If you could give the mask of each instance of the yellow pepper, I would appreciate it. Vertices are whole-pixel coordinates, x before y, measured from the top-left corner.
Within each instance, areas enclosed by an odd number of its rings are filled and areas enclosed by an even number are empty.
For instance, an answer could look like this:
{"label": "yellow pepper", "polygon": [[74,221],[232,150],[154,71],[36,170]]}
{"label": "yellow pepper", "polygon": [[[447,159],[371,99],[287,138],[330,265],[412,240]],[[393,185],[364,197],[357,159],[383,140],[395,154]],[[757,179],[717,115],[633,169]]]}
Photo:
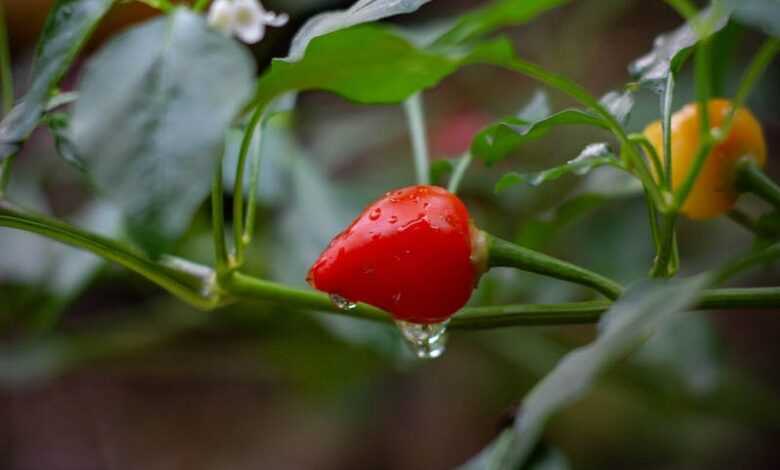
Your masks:
{"label": "yellow pepper", "polygon": [[[732,209],[739,194],[735,186],[735,164],[743,157],[752,158],[760,167],[764,166],[766,159],[766,144],[760,124],[753,114],[745,108],[739,108],[736,112],[728,135],[712,149],[687,199],[680,211],[692,219],[707,219],[716,217]],[[672,189],[676,190],[682,185],[693,165],[699,147],[700,123],[699,108],[697,103],[690,103],[674,114],[671,121]],[[732,108],[731,101],[723,99],[713,99],[708,102],[709,123],[711,128],[720,128]],[[663,164],[664,156],[661,121],[654,121],[644,130],[644,134],[656,150]]]}

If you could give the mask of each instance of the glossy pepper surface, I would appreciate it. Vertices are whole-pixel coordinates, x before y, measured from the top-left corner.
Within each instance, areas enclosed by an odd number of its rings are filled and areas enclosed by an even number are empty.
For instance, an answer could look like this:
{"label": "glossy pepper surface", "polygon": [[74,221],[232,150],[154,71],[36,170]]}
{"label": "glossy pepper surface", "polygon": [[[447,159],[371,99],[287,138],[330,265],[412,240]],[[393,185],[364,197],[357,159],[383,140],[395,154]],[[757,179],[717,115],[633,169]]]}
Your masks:
{"label": "glossy pepper surface", "polygon": [[[681,210],[684,214],[693,219],[709,219],[725,213],[732,209],[738,197],[738,192],[735,186],[735,168],[738,161],[745,156],[751,158],[762,168],[766,161],[766,146],[760,123],[750,111],[740,107],[735,113],[731,128],[724,140],[714,147],[707,159],[698,178]],[[697,103],[692,103],[687,105],[673,115],[671,124],[672,148],[672,187],[676,190],[682,185],[694,162],[699,145],[700,115]],[[722,126],[732,106],[730,101],[723,99],[712,99],[707,105],[711,129]],[[661,121],[656,121],[648,126],[644,132],[663,162],[664,157]]]}
{"label": "glossy pepper surface", "polygon": [[368,206],[347,229],[335,237],[311,268],[307,280],[316,289],[340,296],[352,302],[363,302],[388,311],[396,319],[421,324],[437,323],[446,320],[468,301],[478,276],[478,270],[472,260],[472,227],[466,207],[454,194],[436,186],[418,185],[392,191]]}

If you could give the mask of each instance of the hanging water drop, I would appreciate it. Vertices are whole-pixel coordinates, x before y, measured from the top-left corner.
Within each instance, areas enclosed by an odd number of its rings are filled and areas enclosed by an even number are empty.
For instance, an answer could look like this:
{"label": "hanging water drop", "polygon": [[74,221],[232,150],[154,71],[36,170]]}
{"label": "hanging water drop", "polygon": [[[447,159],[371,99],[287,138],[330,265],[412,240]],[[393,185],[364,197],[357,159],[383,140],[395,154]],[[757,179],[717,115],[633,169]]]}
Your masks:
{"label": "hanging water drop", "polygon": [[419,324],[396,320],[396,324],[400,330],[405,341],[418,358],[429,359],[437,358],[444,353],[446,346],[446,332],[447,322],[432,324]]}
{"label": "hanging water drop", "polygon": [[346,311],[354,310],[357,306],[357,304],[337,294],[329,294],[330,298],[332,302],[339,310]]}
{"label": "hanging water drop", "polygon": [[381,215],[381,209],[377,207],[377,208],[372,209],[370,213],[369,214],[369,219],[373,221],[378,220]]}

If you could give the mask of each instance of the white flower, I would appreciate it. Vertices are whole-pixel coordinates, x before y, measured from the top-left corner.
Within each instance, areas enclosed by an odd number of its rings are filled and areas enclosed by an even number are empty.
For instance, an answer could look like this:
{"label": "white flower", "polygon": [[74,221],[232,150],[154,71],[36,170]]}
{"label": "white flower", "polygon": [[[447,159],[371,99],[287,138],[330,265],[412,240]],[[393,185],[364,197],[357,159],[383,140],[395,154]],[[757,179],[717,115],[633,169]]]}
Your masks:
{"label": "white flower", "polygon": [[211,5],[208,16],[208,22],[212,27],[229,35],[234,35],[244,42],[252,44],[258,42],[264,37],[266,25],[277,27],[285,25],[289,19],[286,14],[278,14],[266,10],[258,0],[216,0]]}

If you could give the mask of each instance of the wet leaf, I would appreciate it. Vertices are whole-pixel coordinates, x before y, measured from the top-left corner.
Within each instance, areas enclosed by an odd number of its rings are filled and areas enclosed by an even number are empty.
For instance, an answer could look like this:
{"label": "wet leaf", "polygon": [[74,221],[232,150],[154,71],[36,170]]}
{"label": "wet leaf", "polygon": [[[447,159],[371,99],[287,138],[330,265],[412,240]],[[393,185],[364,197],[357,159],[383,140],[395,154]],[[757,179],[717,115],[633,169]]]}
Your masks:
{"label": "wet leaf", "polygon": [[292,41],[289,55],[284,59],[291,62],[299,61],[304,55],[311,41],[318,37],[340,30],[361,24],[375,21],[392,16],[414,12],[431,0],[359,0],[349,8],[344,10],[327,12],[318,15],[308,20],[298,31]]}
{"label": "wet leaf", "polygon": [[709,318],[703,315],[680,315],[672,318],[659,329],[659,333],[651,338],[637,353],[636,360],[640,363],[663,367],[694,396],[701,396],[714,392],[721,383],[724,373],[724,365],[717,334]]}
{"label": "wet leaf", "polygon": [[573,351],[563,358],[553,370],[528,393],[523,402],[520,413],[516,419],[511,441],[503,446],[493,448],[490,459],[497,463],[493,468],[510,470],[518,467],[528,461],[541,436],[547,421],[565,407],[572,405],[586,394],[600,375],[608,368],[631,352],[649,338],[671,318],[694,303],[700,293],[711,281],[707,275],[690,278],[667,281],[644,281],[633,286],[613,306],[604,316],[599,326],[599,336],[594,342]]}
{"label": "wet leaf", "polygon": [[521,174],[516,172],[511,172],[502,176],[494,188],[497,193],[501,192],[515,185],[523,183],[538,186],[547,182],[556,180],[565,174],[574,173],[578,175],[584,175],[593,169],[606,165],[620,166],[620,161],[610,150],[606,143],[595,143],[589,145],[581,152],[579,156],[562,165],[538,172]]}
{"label": "wet leaf", "polygon": [[237,43],[210,29],[201,17],[182,8],[129,30],[108,44],[92,59],[80,84],[80,96],[74,107],[71,123],[71,136],[99,190],[124,210],[131,237],[152,254],[158,254],[169,246],[187,227],[195,210],[209,192],[212,170],[226,130],[251,93],[254,66],[250,54]]}
{"label": "wet leaf", "polygon": [[607,126],[603,119],[588,112],[576,109],[567,109],[551,115],[543,119],[532,122],[518,117],[510,117],[489,126],[478,134],[472,144],[472,154],[483,160],[486,164],[492,164],[504,159],[519,146],[529,141],[540,138],[551,128],[564,125],[588,125],[606,129]]}
{"label": "wet leaf", "polygon": [[[544,443],[540,443],[534,450],[528,460],[525,464],[517,467],[518,470],[568,470],[572,467],[565,455],[558,449],[550,446]],[[501,433],[490,446],[464,465],[460,467],[460,470],[494,470],[499,467],[500,463],[496,457],[504,454],[513,441],[513,433],[510,429]]]}
{"label": "wet leaf", "polygon": [[285,92],[317,89],[333,92],[352,100],[364,103],[389,103],[400,102],[417,91],[434,85],[445,76],[456,70],[460,62],[459,57],[449,57],[424,51],[397,35],[379,26],[372,25],[355,27],[316,38],[307,47],[306,54],[300,61],[292,62],[278,59],[273,61],[271,67],[261,76],[257,88],[256,103],[266,103]]}
{"label": "wet leaf", "polygon": [[621,124],[625,125],[635,104],[634,92],[630,90],[626,90],[621,92],[617,91],[612,91],[603,96],[600,100],[600,102],[615,118]]}
{"label": "wet leaf", "polygon": [[[675,30],[658,36],[651,51],[638,59],[629,66],[629,72],[641,83],[651,88],[659,93],[663,93],[664,83],[669,73],[678,73],[691,51],[701,38],[690,21]],[[728,22],[730,15],[730,9],[719,3],[720,7],[711,7],[701,12],[697,17],[697,21],[710,26],[707,31],[709,36],[723,28]]]}
{"label": "wet leaf", "polygon": [[87,40],[95,26],[113,4],[113,0],[58,0],[47,19],[36,53],[31,84],[27,93],[4,119],[0,124],[0,161],[16,152],[37,125],[47,107],[50,94],[64,74],[78,52]]}
{"label": "wet leaf", "polygon": [[567,0],[496,0],[483,7],[469,12],[460,17],[452,28],[435,41],[434,46],[450,46],[465,42],[490,33],[502,27],[526,23],[541,14],[569,2]]}

